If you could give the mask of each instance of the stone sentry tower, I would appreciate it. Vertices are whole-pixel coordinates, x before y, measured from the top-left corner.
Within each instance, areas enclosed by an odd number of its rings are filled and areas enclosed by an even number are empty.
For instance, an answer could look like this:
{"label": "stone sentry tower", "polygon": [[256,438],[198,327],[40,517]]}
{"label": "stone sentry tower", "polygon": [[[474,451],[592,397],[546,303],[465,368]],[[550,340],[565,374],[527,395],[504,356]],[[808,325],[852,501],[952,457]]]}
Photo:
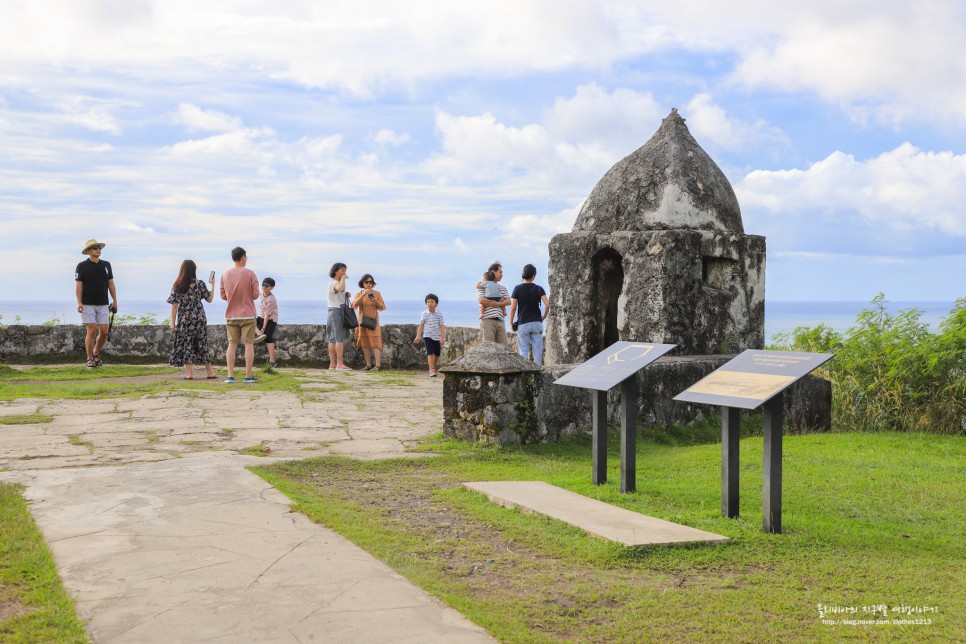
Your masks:
{"label": "stone sentry tower", "polygon": [[692,136],[674,108],[645,145],[616,164],[597,183],[581,209],[571,233],[556,235],[549,244],[549,276],[551,314],[548,319],[546,364],[580,363],[619,340],[679,344],[678,354],[720,354],[764,347],[765,241],[763,236],[745,235],[737,198],[726,176]]}

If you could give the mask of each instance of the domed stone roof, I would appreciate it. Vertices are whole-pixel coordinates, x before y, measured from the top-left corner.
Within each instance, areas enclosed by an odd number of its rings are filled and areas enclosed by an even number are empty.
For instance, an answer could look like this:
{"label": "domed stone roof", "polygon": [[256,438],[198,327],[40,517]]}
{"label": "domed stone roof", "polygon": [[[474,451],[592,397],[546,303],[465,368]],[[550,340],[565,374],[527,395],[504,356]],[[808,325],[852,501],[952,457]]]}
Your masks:
{"label": "domed stone roof", "polygon": [[613,166],[601,179],[590,193],[575,222],[572,232],[587,231],[600,233],[673,229],[704,230],[740,234],[744,232],[738,201],[730,183],[718,166],[694,139],[676,109],[672,109],[655,134],[640,148]]}

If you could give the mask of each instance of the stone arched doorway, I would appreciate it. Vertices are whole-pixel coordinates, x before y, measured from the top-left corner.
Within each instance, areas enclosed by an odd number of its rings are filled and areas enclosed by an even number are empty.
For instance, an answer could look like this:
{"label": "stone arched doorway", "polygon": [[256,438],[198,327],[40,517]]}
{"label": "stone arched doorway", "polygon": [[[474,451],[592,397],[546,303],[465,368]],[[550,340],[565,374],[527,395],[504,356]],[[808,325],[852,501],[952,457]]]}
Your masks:
{"label": "stone arched doorway", "polygon": [[592,337],[588,338],[589,355],[595,355],[619,340],[618,313],[618,302],[623,289],[624,275],[621,255],[612,248],[603,248],[593,255],[592,262],[593,295],[594,299],[593,313],[596,324],[590,325]]}

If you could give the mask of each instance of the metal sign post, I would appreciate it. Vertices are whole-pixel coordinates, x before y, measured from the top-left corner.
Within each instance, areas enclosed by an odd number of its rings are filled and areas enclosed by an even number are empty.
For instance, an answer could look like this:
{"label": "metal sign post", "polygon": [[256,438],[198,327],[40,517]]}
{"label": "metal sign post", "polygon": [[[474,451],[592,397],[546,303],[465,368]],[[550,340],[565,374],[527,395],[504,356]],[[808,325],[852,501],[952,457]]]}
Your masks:
{"label": "metal sign post", "polygon": [[676,345],[620,341],[614,344],[557,380],[554,384],[592,389],[592,481],[598,485],[605,483],[607,478],[607,391],[617,384],[621,384],[621,492],[632,492],[636,490],[636,428],[638,391],[636,373],[677,346]]}
{"label": "metal sign post", "polygon": [[763,405],[764,419],[763,496],[763,529],[770,533],[781,533],[782,491],[782,435],[784,390],[795,382],[834,357],[833,354],[747,350],[674,398],[677,401],[720,405],[722,418],[722,515],[731,518],[739,516],[739,445],[740,409],[755,409]]}

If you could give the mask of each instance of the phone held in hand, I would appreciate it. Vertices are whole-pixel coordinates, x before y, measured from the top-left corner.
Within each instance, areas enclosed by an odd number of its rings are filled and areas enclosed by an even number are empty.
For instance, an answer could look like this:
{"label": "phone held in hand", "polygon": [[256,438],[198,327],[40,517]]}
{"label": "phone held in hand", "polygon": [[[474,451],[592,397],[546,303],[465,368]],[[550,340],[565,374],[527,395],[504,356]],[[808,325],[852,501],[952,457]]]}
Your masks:
{"label": "phone held in hand", "polygon": [[209,275],[209,282],[214,282],[215,276],[215,272],[216,271],[212,270]]}

